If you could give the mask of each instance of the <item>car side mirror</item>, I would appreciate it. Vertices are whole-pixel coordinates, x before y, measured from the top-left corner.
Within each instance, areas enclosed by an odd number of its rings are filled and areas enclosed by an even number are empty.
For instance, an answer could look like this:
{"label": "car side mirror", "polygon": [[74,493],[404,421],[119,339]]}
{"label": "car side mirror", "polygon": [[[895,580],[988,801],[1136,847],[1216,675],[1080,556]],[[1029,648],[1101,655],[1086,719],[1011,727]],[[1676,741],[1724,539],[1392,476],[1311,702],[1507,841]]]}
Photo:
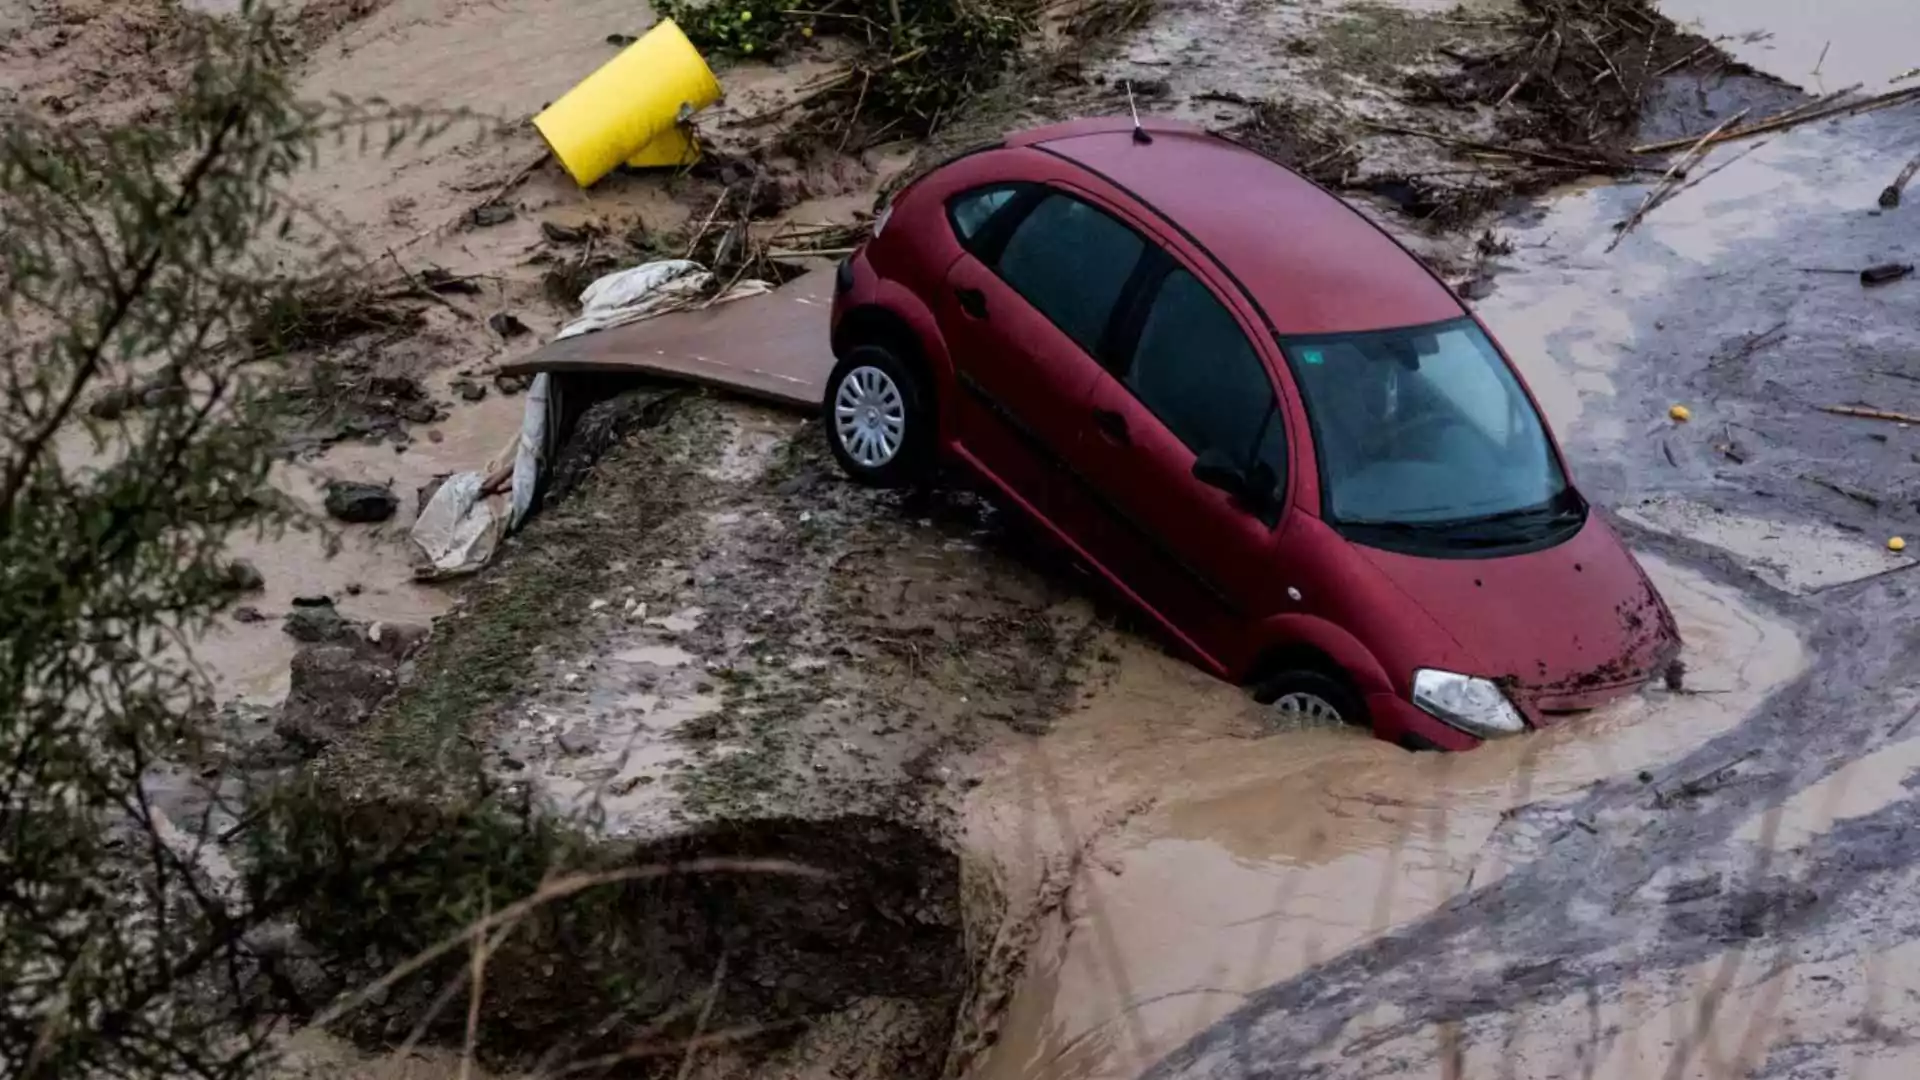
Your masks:
{"label": "car side mirror", "polygon": [[1229,461],[1225,455],[1216,449],[1211,448],[1198,455],[1191,474],[1200,482],[1216,488],[1238,498],[1244,498],[1251,489],[1246,475],[1238,465]]}
{"label": "car side mirror", "polygon": [[1233,462],[1217,449],[1208,449],[1196,458],[1192,474],[1200,482],[1226,492],[1243,508],[1270,524],[1277,519],[1279,503],[1275,496],[1278,481],[1271,466],[1263,460],[1244,467]]}

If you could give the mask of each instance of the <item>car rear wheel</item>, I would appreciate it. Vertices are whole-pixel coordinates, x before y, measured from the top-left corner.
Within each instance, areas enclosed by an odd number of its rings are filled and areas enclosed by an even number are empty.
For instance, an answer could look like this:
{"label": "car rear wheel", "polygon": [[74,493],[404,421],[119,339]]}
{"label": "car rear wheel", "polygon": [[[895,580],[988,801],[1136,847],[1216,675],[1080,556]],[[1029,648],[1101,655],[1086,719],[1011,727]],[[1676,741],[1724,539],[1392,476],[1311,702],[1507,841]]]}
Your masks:
{"label": "car rear wheel", "polygon": [[906,487],[924,480],[930,466],[934,434],[931,396],[918,369],[881,345],[863,345],[850,348],[828,379],[824,420],[831,449],[842,470],[858,482],[882,488]]}
{"label": "car rear wheel", "polygon": [[1255,699],[1273,710],[1275,721],[1290,726],[1364,725],[1368,722],[1364,708],[1354,693],[1340,680],[1318,671],[1295,670],[1276,674],[1257,685],[1254,692]]}

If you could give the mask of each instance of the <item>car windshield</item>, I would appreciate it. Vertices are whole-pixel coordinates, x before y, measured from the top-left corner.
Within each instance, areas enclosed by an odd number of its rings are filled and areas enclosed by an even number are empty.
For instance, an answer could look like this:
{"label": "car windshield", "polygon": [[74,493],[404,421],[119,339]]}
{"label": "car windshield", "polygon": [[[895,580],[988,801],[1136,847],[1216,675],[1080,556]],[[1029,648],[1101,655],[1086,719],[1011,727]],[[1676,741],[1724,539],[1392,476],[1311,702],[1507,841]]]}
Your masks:
{"label": "car windshield", "polygon": [[1498,350],[1470,317],[1435,324],[1385,331],[1292,338],[1283,342],[1314,430],[1327,514],[1339,524],[1417,526],[1488,520],[1557,506],[1569,487],[1538,414]]}

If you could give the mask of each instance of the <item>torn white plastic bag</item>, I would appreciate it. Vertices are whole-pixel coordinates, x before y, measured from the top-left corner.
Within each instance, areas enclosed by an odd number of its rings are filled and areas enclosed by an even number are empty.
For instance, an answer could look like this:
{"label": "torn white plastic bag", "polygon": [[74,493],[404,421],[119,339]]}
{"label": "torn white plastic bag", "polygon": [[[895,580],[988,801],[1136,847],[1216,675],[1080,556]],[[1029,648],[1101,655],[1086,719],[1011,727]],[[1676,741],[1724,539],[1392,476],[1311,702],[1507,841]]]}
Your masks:
{"label": "torn white plastic bag", "polygon": [[526,398],[521,427],[513,443],[487,463],[486,472],[460,472],[446,479],[421,511],[410,532],[419,562],[414,575],[421,580],[441,580],[475,572],[490,562],[503,538],[522,523],[530,510],[544,463],[550,376],[544,372],[536,377]]}
{"label": "torn white plastic bag", "polygon": [[[700,305],[714,281],[713,274],[690,260],[663,260],[611,273],[593,281],[581,294],[582,315],[559,331],[556,340],[639,321],[656,315]],[[761,280],[739,281],[712,302],[720,303],[768,292],[772,287]]]}

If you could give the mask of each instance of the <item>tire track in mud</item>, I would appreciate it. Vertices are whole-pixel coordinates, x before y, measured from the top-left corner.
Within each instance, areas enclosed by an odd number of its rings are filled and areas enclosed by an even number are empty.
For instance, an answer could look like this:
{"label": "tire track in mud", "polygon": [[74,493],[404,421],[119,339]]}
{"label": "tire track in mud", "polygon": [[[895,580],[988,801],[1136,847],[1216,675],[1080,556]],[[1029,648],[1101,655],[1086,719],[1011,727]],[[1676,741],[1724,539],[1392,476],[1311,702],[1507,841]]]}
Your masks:
{"label": "tire track in mud", "polygon": [[[1906,616],[1912,584],[1899,572],[1790,601],[1727,557],[1683,540],[1645,536],[1644,544],[1685,558],[1804,625],[1814,667],[1736,726],[1659,770],[1605,781],[1580,798],[1516,813],[1494,836],[1517,862],[1505,876],[1426,918],[1262,991],[1146,1072],[1148,1078],[1447,1075],[1566,1076],[1834,1076],[1836,1054],[1899,1053],[1913,996],[1879,994],[1878,955],[1920,936],[1920,916],[1904,902],[1920,879],[1920,802],[1898,794],[1861,814],[1800,829],[1799,817],[1830,817],[1852,781],[1841,770],[1916,733],[1907,722],[1920,696],[1914,656],[1920,621]],[[1750,173],[1716,204],[1673,207],[1611,265],[1562,250],[1554,263],[1576,267],[1568,291],[1630,329],[1610,342],[1617,396],[1584,394],[1592,430],[1628,438],[1581,439],[1573,449],[1591,487],[1616,504],[1662,491],[1690,491],[1718,506],[1787,520],[1815,518],[1875,536],[1910,514],[1794,486],[1807,467],[1835,470],[1865,491],[1906,491],[1914,446],[1861,450],[1899,436],[1811,419],[1813,403],[1845,399],[1868,368],[1900,365],[1920,347],[1920,328],[1847,278],[1818,293],[1798,266],[1853,264],[1916,239],[1914,220],[1884,220],[1850,197],[1877,184],[1915,132],[1911,118],[1887,118],[1837,134],[1808,132],[1769,156],[1795,183]],[[1706,452],[1720,425],[1681,439],[1677,465],[1661,461],[1661,438],[1632,438],[1643,419],[1689,399],[1765,432],[1765,460],[1748,463]],[[1730,372],[1710,346],[1778,307],[1788,320],[1786,347],[1746,358]],[[1826,998],[1866,982],[1870,999],[1857,1016],[1823,1008]],[[1609,306],[1604,285],[1646,271],[1666,271]],[[1652,1053],[1633,1045],[1663,1008],[1672,1021]],[[1722,1021],[1722,1008],[1756,995],[1762,1000],[1743,1021]],[[1555,351],[1591,346],[1578,315]],[[1893,753],[1891,787],[1909,791],[1902,754]],[[1622,205],[1639,195],[1619,189],[1591,196]],[[1784,1026],[1793,1013],[1815,1017],[1811,1031]],[[1840,975],[1799,974],[1838,963]]]}

